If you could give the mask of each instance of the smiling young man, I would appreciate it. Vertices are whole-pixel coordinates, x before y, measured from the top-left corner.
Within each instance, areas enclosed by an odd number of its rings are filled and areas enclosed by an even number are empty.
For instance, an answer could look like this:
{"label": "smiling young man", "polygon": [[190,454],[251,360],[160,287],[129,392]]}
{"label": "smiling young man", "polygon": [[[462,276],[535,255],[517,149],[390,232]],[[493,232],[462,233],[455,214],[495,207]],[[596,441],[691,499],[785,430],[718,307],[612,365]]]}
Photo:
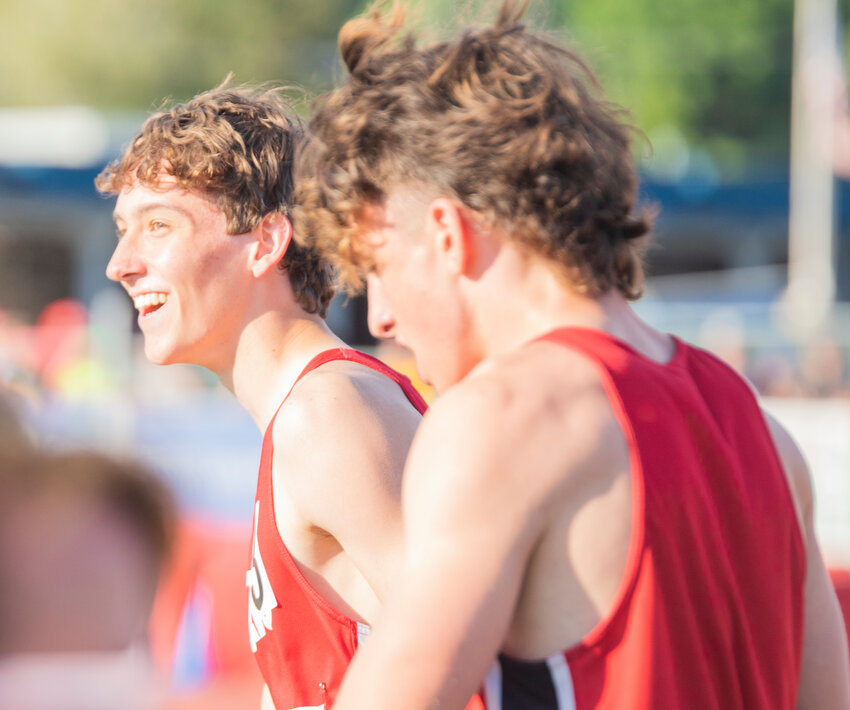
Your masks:
{"label": "smiling young man", "polygon": [[400,481],[403,462],[425,404],[405,379],[371,357],[347,348],[323,322],[334,290],[332,268],[314,250],[294,244],[290,213],[292,152],[302,137],[300,125],[274,92],[219,87],[149,118],[123,155],[96,179],[100,192],[118,195],[114,215],[119,237],[106,274],[125,288],[137,309],[147,357],[156,364],[191,363],[211,370],[250,413],[264,435],[254,516],[252,563],[247,576],[250,642],[267,685],[263,703],[281,710],[324,707],[333,700],[343,673],[371,621],[401,554]]}
{"label": "smiling young man", "polygon": [[465,31],[455,39],[418,48],[413,37],[400,38],[401,13],[354,20],[340,32],[340,48],[350,76],[321,102],[310,123],[311,137],[296,166],[299,236],[337,261],[355,283],[367,279],[372,330],[397,337],[413,348],[421,374],[441,392],[417,434],[404,472],[405,562],[368,643],[355,658],[333,710],[453,709],[481,684],[488,710],[846,709],[850,707],[848,657],[841,617],[813,534],[811,489],[805,463],[789,436],[762,412],[749,386],[717,358],[647,325],[629,306],[642,287],[642,247],[650,223],[635,207],[637,185],[623,113],[605,100],[581,58],[520,24],[523,3],[506,2],[494,26]]}

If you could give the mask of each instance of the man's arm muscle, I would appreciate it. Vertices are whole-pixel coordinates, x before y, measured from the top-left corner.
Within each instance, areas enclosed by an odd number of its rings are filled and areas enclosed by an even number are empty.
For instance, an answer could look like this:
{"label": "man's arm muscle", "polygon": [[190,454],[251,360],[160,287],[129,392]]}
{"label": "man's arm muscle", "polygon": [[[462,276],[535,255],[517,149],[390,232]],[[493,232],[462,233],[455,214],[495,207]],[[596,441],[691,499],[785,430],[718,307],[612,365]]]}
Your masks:
{"label": "man's arm muscle", "polygon": [[[503,417],[504,403],[486,393],[460,398],[453,391],[443,395],[424,421],[409,457],[405,483],[406,554],[402,572],[382,611],[371,638],[358,653],[344,681],[334,710],[394,710],[403,705],[406,710],[462,709],[480,684],[503,642],[517,601],[527,561],[545,524],[534,496],[541,490],[530,482],[514,433],[523,429]],[[467,424],[478,422],[473,432]]]}
{"label": "man's arm muscle", "polygon": [[847,637],[837,599],[824,564],[814,531],[814,503],[809,470],[803,456],[790,436],[775,420],[767,416],[769,426],[790,482],[801,520],[802,533],[805,541],[807,561],[805,591],[804,641],[801,674],[797,705],[800,710],[848,710],[850,706],[850,662],[848,658]]}
{"label": "man's arm muscle", "polygon": [[383,595],[390,575],[400,562],[403,530],[401,520],[401,474],[408,449],[420,417],[393,381],[358,365],[343,362],[341,370],[326,366],[303,380],[279,412],[274,429],[274,481],[286,491],[290,503],[305,526],[314,530],[316,540],[329,535],[339,544],[379,598]]}

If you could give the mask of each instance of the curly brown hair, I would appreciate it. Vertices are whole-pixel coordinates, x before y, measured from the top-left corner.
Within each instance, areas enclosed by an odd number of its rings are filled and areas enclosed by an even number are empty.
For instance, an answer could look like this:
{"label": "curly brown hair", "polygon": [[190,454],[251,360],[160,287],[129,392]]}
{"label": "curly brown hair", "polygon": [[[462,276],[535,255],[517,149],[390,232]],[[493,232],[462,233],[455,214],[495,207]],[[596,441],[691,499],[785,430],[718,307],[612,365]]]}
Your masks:
{"label": "curly brown hair", "polygon": [[506,0],[493,27],[464,30],[459,38],[418,48],[414,34],[402,34],[404,12],[398,1],[388,15],[374,7],[367,16],[349,21],[339,33],[339,48],[349,74],[344,84],[321,99],[310,122],[310,134],[296,158],[296,215],[301,227],[299,238],[330,256],[353,291],[362,284],[362,270],[368,267],[369,251],[358,220],[366,203],[381,204],[392,187],[402,182],[427,185],[480,214],[504,231],[511,240],[561,266],[573,288],[595,297],[615,288],[630,300],[640,296],[643,284],[642,257],[651,219],[636,209],[637,179],[630,150],[631,132],[622,109],[606,101],[592,72],[580,57],[519,23],[528,2]]}
{"label": "curly brown hair", "polygon": [[[280,96],[280,89],[243,87],[229,88],[226,81],[220,86],[149,117],[121,157],[109,164],[96,178],[95,185],[102,194],[116,194],[133,181],[156,187],[163,172],[170,173],[184,189],[199,189],[209,194],[225,216],[229,235],[253,231],[266,213],[279,212],[292,220],[293,162],[296,145],[304,139],[301,121]],[[304,310],[325,317],[335,290],[335,274],[330,262],[312,247],[292,241],[280,264],[280,269],[288,274],[297,301]]]}

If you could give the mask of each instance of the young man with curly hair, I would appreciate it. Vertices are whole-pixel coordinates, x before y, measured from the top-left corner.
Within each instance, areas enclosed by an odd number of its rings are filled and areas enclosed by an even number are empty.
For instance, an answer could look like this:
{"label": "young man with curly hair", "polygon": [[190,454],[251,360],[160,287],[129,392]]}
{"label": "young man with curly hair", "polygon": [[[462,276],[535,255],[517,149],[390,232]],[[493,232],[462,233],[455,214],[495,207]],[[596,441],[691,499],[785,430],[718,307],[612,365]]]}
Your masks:
{"label": "young man with curly hair", "polygon": [[295,244],[290,210],[293,150],[302,138],[302,128],[276,92],[222,87],[204,93],[149,118],[123,155],[103,171],[96,181],[100,192],[118,195],[114,215],[119,237],[106,274],[125,288],[137,309],[147,357],[156,364],[191,363],[211,370],[249,412],[264,435],[255,508],[251,570],[247,574],[250,642],[267,685],[263,704],[280,708],[323,707],[333,700],[343,673],[371,621],[401,554],[400,477],[407,450],[425,405],[408,381],[375,359],[346,347],[323,322],[334,291],[334,275],[329,263],[313,249]]}
{"label": "young man with curly hair", "polygon": [[813,531],[811,487],[805,461],[785,430],[764,414],[748,384],[712,355],[651,327],[628,304],[642,293],[642,246],[651,225],[636,207],[637,180],[630,153],[630,130],[578,56],[520,23],[525,3],[507,1],[493,26],[466,30],[452,40],[418,47],[413,36],[400,37],[402,12],[354,20],[341,29],[340,46],[349,77],[320,103],[310,125],[311,137],[296,166],[299,236],[337,261],[355,284],[367,281],[372,330],[407,342],[416,355],[419,370],[441,393],[416,435],[406,467],[403,500],[406,538],[404,563],[369,642],[355,658],[334,710],[457,709],[480,683],[489,710],[619,710],[849,708],[850,690],[846,636]]}

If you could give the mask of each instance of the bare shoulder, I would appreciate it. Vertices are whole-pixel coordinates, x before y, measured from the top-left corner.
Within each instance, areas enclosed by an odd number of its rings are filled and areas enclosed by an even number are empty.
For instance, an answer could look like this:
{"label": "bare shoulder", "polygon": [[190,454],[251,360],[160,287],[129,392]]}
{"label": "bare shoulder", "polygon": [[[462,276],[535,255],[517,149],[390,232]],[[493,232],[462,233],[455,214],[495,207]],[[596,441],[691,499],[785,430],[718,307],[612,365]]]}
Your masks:
{"label": "bare shoulder", "polygon": [[357,363],[341,361],[328,363],[310,373],[299,381],[279,411],[273,429],[275,484],[285,486],[293,504],[311,519],[320,519],[334,511],[333,499],[346,497],[352,502],[365,491],[378,487],[394,493],[399,489],[403,462],[420,419],[419,414],[396,383],[385,375]]}
{"label": "bare shoulder", "polygon": [[[471,495],[480,492],[487,496],[506,495],[514,508],[523,501],[527,507],[537,507],[553,499],[553,493],[567,493],[586,476],[607,468],[607,459],[627,454],[620,430],[596,368],[586,357],[549,343],[535,343],[481,367],[438,399],[426,417],[412,449],[409,475],[414,487],[419,476],[436,477],[442,471],[453,471],[451,484],[458,490],[464,485],[469,486]],[[497,476],[500,485],[491,485]]]}
{"label": "bare shoulder", "polygon": [[311,433],[325,429],[356,433],[387,422],[400,415],[412,422],[417,421],[418,415],[399,385],[387,376],[364,365],[348,361],[332,361],[311,372],[296,384],[277,416],[274,433],[276,445],[280,436],[286,439],[288,432]]}

